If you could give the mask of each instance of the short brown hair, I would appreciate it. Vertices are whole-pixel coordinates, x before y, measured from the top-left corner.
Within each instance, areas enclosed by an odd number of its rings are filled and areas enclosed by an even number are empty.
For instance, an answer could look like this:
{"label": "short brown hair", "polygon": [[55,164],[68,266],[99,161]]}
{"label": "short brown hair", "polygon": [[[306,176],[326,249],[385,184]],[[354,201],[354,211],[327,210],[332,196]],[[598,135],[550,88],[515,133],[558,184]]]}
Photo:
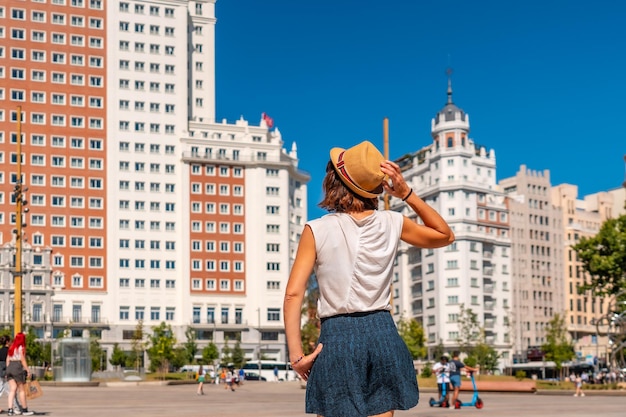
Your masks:
{"label": "short brown hair", "polygon": [[326,168],[326,175],[323,181],[324,198],[317,206],[330,212],[361,212],[367,210],[374,210],[378,209],[378,198],[365,198],[353,192],[345,185],[337,174],[331,161],[329,161]]}

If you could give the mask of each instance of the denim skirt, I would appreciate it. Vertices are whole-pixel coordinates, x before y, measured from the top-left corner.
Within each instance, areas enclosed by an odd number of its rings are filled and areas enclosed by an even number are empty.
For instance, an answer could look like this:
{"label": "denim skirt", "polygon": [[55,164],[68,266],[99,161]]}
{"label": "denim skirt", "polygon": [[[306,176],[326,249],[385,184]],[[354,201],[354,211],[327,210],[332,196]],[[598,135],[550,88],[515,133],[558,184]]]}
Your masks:
{"label": "denim skirt", "polygon": [[407,410],[417,405],[419,398],[417,379],[411,356],[404,342],[399,335],[389,311],[375,311],[371,312],[340,315],[322,319],[319,342],[323,344],[323,349],[313,365],[306,387],[306,412],[328,417],[364,417],[383,413],[392,410]]}

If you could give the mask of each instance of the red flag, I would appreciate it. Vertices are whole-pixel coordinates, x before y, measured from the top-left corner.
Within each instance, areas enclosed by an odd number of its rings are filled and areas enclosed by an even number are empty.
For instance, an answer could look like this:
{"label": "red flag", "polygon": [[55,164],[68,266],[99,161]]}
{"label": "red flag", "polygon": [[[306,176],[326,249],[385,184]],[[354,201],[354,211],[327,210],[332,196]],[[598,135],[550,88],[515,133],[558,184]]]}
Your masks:
{"label": "red flag", "polygon": [[273,128],[274,124],[273,119],[270,117],[264,112],[262,114],[262,118],[266,123],[266,124],[269,129]]}

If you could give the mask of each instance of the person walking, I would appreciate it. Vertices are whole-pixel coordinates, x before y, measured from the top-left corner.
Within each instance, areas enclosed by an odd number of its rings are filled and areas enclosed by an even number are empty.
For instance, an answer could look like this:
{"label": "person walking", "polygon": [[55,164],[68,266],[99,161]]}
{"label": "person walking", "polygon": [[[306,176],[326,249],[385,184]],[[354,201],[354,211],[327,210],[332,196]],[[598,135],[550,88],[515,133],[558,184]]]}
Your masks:
{"label": "person walking", "polygon": [[238,386],[241,385],[243,385],[245,378],[245,372],[243,368],[240,368],[238,372],[239,377],[238,379],[239,381]]}
{"label": "person walking", "polygon": [[[8,351],[11,340],[10,336],[6,335],[0,336],[0,398],[6,392],[8,397],[9,390],[10,391],[8,382],[6,378],[7,362]],[[14,413],[16,414],[21,413],[21,407],[16,396],[14,403]],[[0,408],[0,414],[4,413]]]}
{"label": "person walking", "polygon": [[[7,370],[6,374],[10,390],[8,398],[8,416],[19,414],[26,415],[32,415],[35,413],[28,410],[24,386],[26,381],[31,375],[26,359],[26,350],[24,333],[20,332],[16,335],[8,350],[7,359]],[[22,408],[21,413],[14,410],[13,406],[16,395]]]}
{"label": "person walking", "polygon": [[458,351],[454,351],[450,363],[449,367],[450,371],[450,384],[452,385],[453,393],[452,399],[450,403],[451,407],[455,404],[459,394],[461,385],[461,369],[465,368],[468,372],[475,372],[479,369],[465,365],[459,358],[460,352]]}
{"label": "person walking", "polygon": [[585,395],[582,389],[583,384],[583,380],[581,376],[580,375],[576,375],[575,380],[574,379],[575,383],[576,390],[574,396],[579,397],[577,396],[584,397]]}
{"label": "person walking", "polygon": [[234,376],[232,370],[229,370],[226,374],[226,383],[225,385],[226,389],[230,388],[233,392],[235,391],[234,384]]}
{"label": "person walking", "polygon": [[206,372],[201,364],[198,371],[198,380],[197,395],[204,395],[203,387],[205,380]]}
{"label": "person walking", "polygon": [[[8,351],[8,347],[10,340],[9,336],[4,335],[0,337],[0,397],[6,392],[8,392],[8,382],[6,381],[7,359]],[[0,413],[4,412],[0,408]]]}
{"label": "person walking", "polygon": [[[284,297],[284,320],[291,367],[306,382],[305,412],[325,417],[363,417],[368,416],[391,417],[395,410],[407,410],[418,404],[419,392],[412,357],[399,335],[390,310],[391,285],[396,257],[400,241],[419,248],[434,248],[446,246],[454,241],[454,234],[444,219],[409,187],[396,163],[385,159],[378,149],[367,140],[347,149],[331,148],[323,185],[324,196],[319,206],[330,213],[305,224]],[[321,319],[321,331],[317,346],[312,353],[305,355],[301,339],[301,309],[308,280],[313,270],[316,275],[319,291],[317,314]],[[379,197],[383,191],[407,204],[424,224],[420,224],[397,211],[379,210]]]}

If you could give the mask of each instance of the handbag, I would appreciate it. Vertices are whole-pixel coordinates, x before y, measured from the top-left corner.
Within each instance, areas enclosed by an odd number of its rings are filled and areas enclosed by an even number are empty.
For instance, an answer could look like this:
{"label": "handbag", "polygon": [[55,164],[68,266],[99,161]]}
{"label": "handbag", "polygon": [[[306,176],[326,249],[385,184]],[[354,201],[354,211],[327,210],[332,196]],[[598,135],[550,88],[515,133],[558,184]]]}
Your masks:
{"label": "handbag", "polygon": [[28,400],[35,399],[40,397],[44,394],[43,393],[41,386],[38,380],[30,380],[32,381],[27,381],[25,384],[25,390],[26,396]]}

